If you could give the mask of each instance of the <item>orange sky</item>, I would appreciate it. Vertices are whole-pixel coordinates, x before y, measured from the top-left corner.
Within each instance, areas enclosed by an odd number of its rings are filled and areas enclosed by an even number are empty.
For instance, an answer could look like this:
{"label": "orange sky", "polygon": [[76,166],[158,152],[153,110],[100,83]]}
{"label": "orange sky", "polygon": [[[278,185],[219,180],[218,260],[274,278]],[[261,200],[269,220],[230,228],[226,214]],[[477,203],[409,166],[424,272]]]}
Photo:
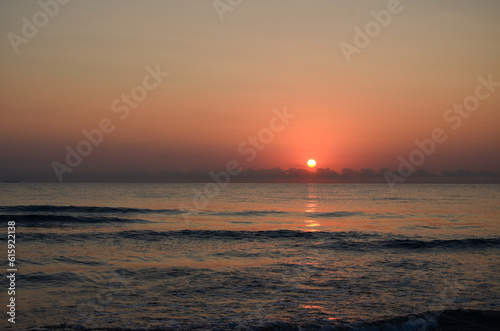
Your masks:
{"label": "orange sky", "polygon": [[[2,44],[0,50],[0,180],[57,180],[52,167],[54,161],[65,165],[66,145],[75,148],[85,137],[81,131],[98,128],[102,118],[109,118],[115,127],[65,178],[84,173],[205,169],[219,169],[232,159],[240,161],[244,168],[305,167],[308,158],[316,158],[319,167],[342,168],[397,168],[399,155],[407,156],[416,148],[413,140],[429,138],[433,129],[442,128],[449,136],[420,167],[435,171],[460,169],[500,171],[500,86],[496,88],[456,130],[442,118],[446,111],[476,92],[479,75],[500,83],[500,23],[500,1],[399,1],[400,13],[392,14],[390,23],[370,39],[370,44],[346,60],[340,44],[355,45],[355,27],[363,28],[374,19],[372,11],[388,10],[388,1],[246,1],[219,16],[211,1],[77,1],[57,5],[59,10],[24,43],[13,46],[12,33],[23,38],[23,16],[30,22],[42,9],[37,2],[10,0],[0,2]],[[268,126],[275,110],[284,108],[296,117],[249,163],[237,150],[239,145]],[[170,73],[122,121],[112,109],[113,102],[143,82],[148,66]]]}

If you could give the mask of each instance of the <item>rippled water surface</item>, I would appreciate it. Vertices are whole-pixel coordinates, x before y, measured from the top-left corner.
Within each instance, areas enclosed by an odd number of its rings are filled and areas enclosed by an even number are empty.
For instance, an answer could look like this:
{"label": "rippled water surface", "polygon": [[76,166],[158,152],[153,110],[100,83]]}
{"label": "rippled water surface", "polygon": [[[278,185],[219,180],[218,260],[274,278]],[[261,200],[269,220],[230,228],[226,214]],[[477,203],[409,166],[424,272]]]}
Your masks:
{"label": "rippled water surface", "polygon": [[[16,329],[58,325],[81,326],[89,328],[138,327],[233,329],[239,326],[255,327],[283,324],[310,328],[329,326],[355,327],[361,324],[409,314],[467,309],[482,312],[500,309],[500,185],[404,185],[392,190],[385,185],[313,184],[232,184],[216,189],[203,184],[0,184],[0,217],[6,231],[7,221],[15,221],[17,226],[17,322],[14,327],[2,320],[0,326]],[[417,323],[432,324],[434,320],[430,317]]]}

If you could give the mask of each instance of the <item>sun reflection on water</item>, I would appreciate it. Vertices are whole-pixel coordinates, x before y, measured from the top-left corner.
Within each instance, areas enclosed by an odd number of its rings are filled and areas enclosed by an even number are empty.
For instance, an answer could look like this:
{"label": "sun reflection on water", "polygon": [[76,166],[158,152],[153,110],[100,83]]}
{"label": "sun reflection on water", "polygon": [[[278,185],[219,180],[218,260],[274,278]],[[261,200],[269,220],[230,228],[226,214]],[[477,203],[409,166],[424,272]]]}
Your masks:
{"label": "sun reflection on water", "polygon": [[318,220],[314,218],[314,213],[316,213],[318,205],[318,201],[316,193],[316,189],[315,184],[311,183],[307,187],[308,193],[306,205],[304,210],[307,216],[305,223],[306,230],[312,232],[317,232],[318,230],[313,228],[321,226]]}

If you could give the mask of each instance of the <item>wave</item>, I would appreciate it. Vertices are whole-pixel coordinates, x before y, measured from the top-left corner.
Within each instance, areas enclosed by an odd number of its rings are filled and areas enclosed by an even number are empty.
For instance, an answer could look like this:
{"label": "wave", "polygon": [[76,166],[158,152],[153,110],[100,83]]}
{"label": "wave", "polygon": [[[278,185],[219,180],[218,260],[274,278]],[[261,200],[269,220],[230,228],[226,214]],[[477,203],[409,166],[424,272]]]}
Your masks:
{"label": "wave", "polygon": [[[182,325],[159,327],[155,325],[154,330],[204,329],[231,330],[238,329],[267,331],[279,330],[283,331],[294,330],[357,331],[390,331],[453,330],[473,330],[492,331],[497,330],[500,323],[500,311],[492,310],[480,310],[457,309],[453,310],[429,311],[421,313],[391,317],[379,320],[358,322],[354,321],[335,321],[315,320],[311,322],[297,320],[292,323],[283,321],[261,321],[256,324],[254,320],[250,325],[243,321],[234,321],[223,324],[219,321],[209,322],[205,325],[189,325],[189,322],[185,321],[186,325]],[[60,330],[110,330],[139,330],[138,328],[116,327],[101,327],[95,328],[72,324],[63,324],[43,327],[41,329]]]}
{"label": "wave", "polygon": [[18,280],[20,287],[25,288],[32,288],[55,287],[62,287],[66,286],[71,283],[80,284],[84,283],[89,285],[91,284],[95,286],[99,284],[98,282],[83,275],[75,272],[63,271],[65,272],[52,273],[38,272],[34,272],[25,274]]}
{"label": "wave", "polygon": [[41,227],[39,228],[56,227],[73,226],[77,224],[105,224],[128,223],[148,223],[148,221],[140,219],[129,219],[113,217],[105,217],[83,216],[59,215],[33,214],[8,214],[6,215],[0,215],[0,221],[13,221],[25,227]]}
{"label": "wave", "polygon": [[372,213],[368,213],[360,211],[343,211],[321,212],[297,212],[274,210],[221,210],[217,211],[211,210],[168,209],[129,208],[123,207],[74,206],[37,205],[19,205],[15,206],[0,206],[0,214],[6,214],[6,216],[19,215],[27,215],[26,218],[33,219],[32,214],[41,219],[43,215],[73,215],[71,216],[107,215],[111,218],[116,216],[120,217],[124,216],[141,215],[148,216],[152,214],[167,215],[172,216],[184,214],[190,214],[204,217],[209,216],[226,218],[227,217],[264,217],[268,216],[279,217],[310,217],[326,219],[356,217],[364,217],[372,219],[391,218],[405,218],[405,215],[388,213],[382,214]]}
{"label": "wave", "polygon": [[314,213],[309,214],[315,217],[322,218],[335,218],[346,217],[359,216],[365,214],[362,212],[353,212],[341,211],[338,211],[334,212]]}
{"label": "wave", "polygon": [[424,241],[408,239],[400,240],[402,239],[396,239],[388,242],[386,247],[391,247],[413,249],[423,249],[421,248],[430,249],[443,247],[450,248],[468,248],[472,247],[481,248],[496,247],[500,245],[500,238],[468,238],[464,239],[436,240]]}
{"label": "wave", "polygon": [[235,211],[227,212],[229,211],[210,212],[206,212],[206,213],[218,215],[223,216],[261,216],[277,214],[288,214],[290,213],[284,211],[266,210],[245,210],[243,211]]}
{"label": "wave", "polygon": [[418,251],[436,249],[448,249],[457,250],[464,249],[473,250],[493,248],[500,248],[500,238],[476,238],[454,239],[442,240],[444,239],[428,240],[419,240],[407,238],[394,238],[389,235],[382,240],[377,240],[359,241],[349,240],[325,242],[316,244],[315,248],[332,249],[346,249],[359,250],[382,249],[390,249],[411,250],[418,249]]}
{"label": "wave", "polygon": [[200,215],[205,215],[225,217],[229,216],[250,217],[254,217],[270,215],[281,215],[290,214],[289,212],[272,210],[253,210],[231,211],[213,211],[177,209],[157,209],[137,208],[115,207],[80,206],[66,206],[44,205],[20,205],[16,206],[0,206],[0,214],[3,213],[11,214],[5,216],[12,216],[12,214],[25,215],[27,217],[34,214],[41,218],[42,215],[54,215],[67,214],[72,215],[77,214],[94,215],[98,214],[119,215],[141,215],[151,214],[174,215],[188,213],[192,213]]}
{"label": "wave", "polygon": [[455,310],[433,311],[428,311],[423,313],[400,316],[370,322],[366,322],[344,327],[335,327],[330,330],[349,331],[368,330],[372,331],[393,330],[409,331],[426,330],[480,330],[489,331],[498,330],[498,325],[500,325],[500,311],[456,309]]}
{"label": "wave", "polygon": [[[202,240],[221,240],[225,241],[232,240],[273,240],[285,238],[296,238],[313,239],[318,237],[315,234],[307,232],[288,230],[262,231],[242,231],[220,230],[191,230],[169,231],[139,230],[128,230],[128,231],[71,233],[63,234],[54,232],[48,233],[21,233],[17,236],[25,241],[42,241],[45,243],[90,240],[100,241],[113,240],[122,240],[147,241],[153,242],[172,239],[184,239],[191,240],[195,239]],[[0,236],[0,241],[4,240]]]}
{"label": "wave", "polygon": [[74,213],[97,214],[141,214],[150,213],[173,214],[179,214],[185,212],[185,211],[177,209],[147,209],[137,208],[115,207],[80,206],[66,206],[44,205],[20,205],[16,206],[0,206],[0,213]]}
{"label": "wave", "polygon": [[72,233],[65,234],[57,233],[23,233],[19,235],[24,240],[43,240],[44,242],[82,240],[111,240],[158,241],[175,239],[186,240],[238,241],[242,240],[251,241],[269,241],[287,239],[287,245],[309,245],[314,249],[347,250],[361,251],[374,249],[391,250],[396,249],[405,250],[450,249],[454,250],[467,249],[477,250],[479,249],[500,248],[500,238],[477,238],[420,240],[399,235],[357,232],[353,231],[347,232],[311,232],[291,230],[245,231],[221,230],[191,230],[169,231],[141,230],[125,230],[127,231]]}
{"label": "wave", "polygon": [[[187,213],[192,213],[221,216],[255,216],[278,215],[285,215],[296,214],[293,212],[274,210],[250,210],[232,211],[224,210],[220,211],[200,210],[176,209],[155,209],[139,208],[117,207],[81,206],[67,206],[45,205],[18,205],[16,206],[0,206],[0,213],[33,214],[58,214],[62,213],[77,214],[117,214],[121,215],[126,214],[164,214],[171,215]],[[299,213],[310,217],[327,218],[349,217],[354,216],[371,215],[360,211],[335,211],[331,212]]]}

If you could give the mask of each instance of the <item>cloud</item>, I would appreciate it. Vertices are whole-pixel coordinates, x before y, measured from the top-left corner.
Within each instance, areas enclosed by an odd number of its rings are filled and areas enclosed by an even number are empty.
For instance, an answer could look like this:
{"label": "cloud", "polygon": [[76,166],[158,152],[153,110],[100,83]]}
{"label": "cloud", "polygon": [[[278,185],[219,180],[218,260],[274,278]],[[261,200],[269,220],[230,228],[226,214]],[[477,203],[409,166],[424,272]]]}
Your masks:
{"label": "cloud", "polygon": [[[304,182],[345,183],[386,183],[384,175],[388,168],[383,168],[377,171],[370,168],[362,168],[358,170],[345,168],[338,172],[329,168],[319,168],[312,170],[297,168],[282,169],[278,167],[267,169],[257,169],[250,168],[243,171],[238,175],[230,178],[231,183],[254,183],[267,182],[271,183]],[[68,182],[139,182],[162,183],[205,183],[214,181],[210,174],[214,170],[204,169],[193,169],[185,171],[177,170],[166,170],[157,172],[140,170],[97,172],[83,171],[74,173],[68,178]],[[453,170],[446,170],[438,174],[425,169],[418,169],[412,176],[408,177],[410,183],[500,183],[500,174],[490,171],[483,171],[475,172],[463,169]],[[54,180],[50,176],[31,174],[26,176],[11,169],[0,169],[0,181],[14,181],[49,182]],[[217,173],[221,169],[214,171]]]}

